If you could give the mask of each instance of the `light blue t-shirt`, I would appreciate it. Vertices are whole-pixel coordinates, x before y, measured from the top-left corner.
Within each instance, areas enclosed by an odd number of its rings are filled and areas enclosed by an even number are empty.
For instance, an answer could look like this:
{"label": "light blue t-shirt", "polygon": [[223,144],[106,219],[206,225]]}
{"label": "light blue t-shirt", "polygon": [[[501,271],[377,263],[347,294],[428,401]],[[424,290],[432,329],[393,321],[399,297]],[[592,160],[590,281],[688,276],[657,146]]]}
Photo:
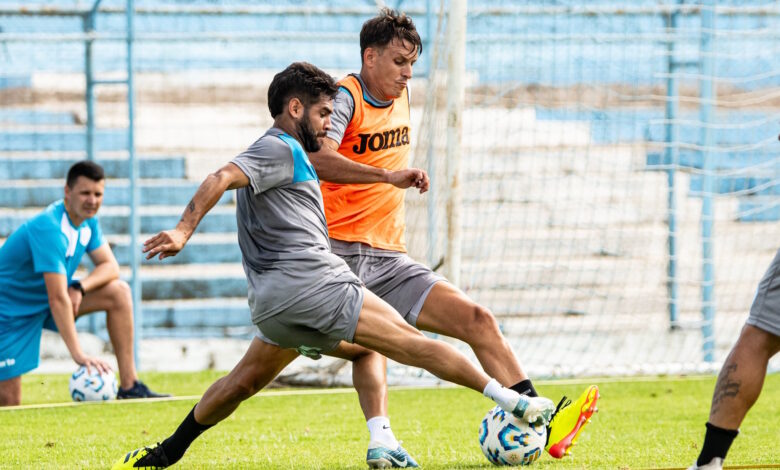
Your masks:
{"label": "light blue t-shirt", "polygon": [[0,248],[0,316],[13,317],[37,314],[49,309],[48,297],[43,273],[56,273],[65,274],[69,283],[84,254],[99,248],[106,242],[96,217],[85,220],[78,228],[72,224],[64,207],[64,202],[60,200],[50,205],[41,213],[27,221],[13,233]]}

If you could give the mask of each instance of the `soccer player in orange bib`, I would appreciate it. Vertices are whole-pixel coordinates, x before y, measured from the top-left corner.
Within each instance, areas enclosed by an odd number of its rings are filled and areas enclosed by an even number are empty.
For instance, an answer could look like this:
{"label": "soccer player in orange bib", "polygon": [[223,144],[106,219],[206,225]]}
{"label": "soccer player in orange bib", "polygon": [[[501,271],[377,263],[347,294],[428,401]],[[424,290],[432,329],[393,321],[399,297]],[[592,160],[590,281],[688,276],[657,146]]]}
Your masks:
{"label": "soccer player in orange bib", "polygon": [[[419,329],[457,338],[469,344],[485,371],[504,385],[522,394],[538,396],[491,311],[472,300],[441,276],[407,256],[405,244],[404,190],[413,187],[424,193],[429,187],[428,175],[423,170],[409,167],[411,132],[408,82],[412,76],[412,69],[423,47],[411,17],[386,8],[378,16],[364,23],[360,35],[362,66],[359,74],[351,74],[340,81],[331,119],[332,125],[321,149],[309,156],[320,179],[332,251],[342,257],[369,289],[395,308],[409,324]],[[563,398],[548,430],[547,452],[557,459],[566,455],[593,412],[599,395],[597,386],[589,386],[575,403]],[[386,383],[384,366],[355,372],[362,403],[384,402],[383,412],[377,416],[367,416],[370,435],[369,454],[375,446],[396,447],[397,441],[390,428],[386,400]]]}

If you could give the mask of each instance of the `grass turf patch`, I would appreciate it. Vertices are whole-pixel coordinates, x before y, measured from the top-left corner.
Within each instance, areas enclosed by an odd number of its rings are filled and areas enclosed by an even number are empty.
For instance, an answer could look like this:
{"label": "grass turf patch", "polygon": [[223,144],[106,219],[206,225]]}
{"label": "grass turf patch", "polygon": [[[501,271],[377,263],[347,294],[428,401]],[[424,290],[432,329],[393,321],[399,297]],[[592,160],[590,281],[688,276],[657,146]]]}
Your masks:
{"label": "grass turf patch", "polygon": [[[178,468],[329,469],[364,469],[368,432],[354,392],[320,393],[313,390],[306,394],[286,395],[274,391],[264,392],[244,403],[233,415],[201,436],[180,462]],[[544,455],[532,468],[581,469],[671,467],[686,467],[696,458],[703,438],[715,377],[684,379],[661,378],[632,381],[598,381],[602,396],[597,414],[580,439],[573,456],[559,461]],[[197,400],[184,401],[77,405],[70,407],[0,411],[0,468],[107,468],[129,450],[165,439],[178,425]],[[390,390],[390,414],[395,434],[425,469],[494,469],[480,453],[476,429],[492,402],[472,391],[461,388]],[[768,375],[762,395],[745,420],[726,462],[730,465],[772,464],[780,462],[780,424],[780,374]],[[155,389],[181,395],[200,395],[221,373],[144,374],[142,378]],[[23,378],[24,404],[67,401],[67,375],[28,375]],[[575,398],[587,385],[552,381],[538,384],[538,391],[556,401],[563,393]]]}

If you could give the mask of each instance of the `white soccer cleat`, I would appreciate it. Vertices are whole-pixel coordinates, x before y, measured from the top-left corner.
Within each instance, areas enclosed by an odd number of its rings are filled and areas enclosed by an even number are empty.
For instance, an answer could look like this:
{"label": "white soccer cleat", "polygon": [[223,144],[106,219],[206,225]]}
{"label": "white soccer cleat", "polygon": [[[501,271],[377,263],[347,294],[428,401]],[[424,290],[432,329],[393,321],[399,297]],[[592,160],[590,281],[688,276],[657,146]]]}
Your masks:
{"label": "white soccer cleat", "polygon": [[419,468],[418,464],[400,444],[396,449],[391,449],[378,442],[371,441],[368,448],[366,461],[370,469],[405,468]]}
{"label": "white soccer cleat", "polygon": [[518,401],[511,412],[514,416],[531,424],[541,424],[547,427],[556,408],[555,404],[550,400],[544,397],[529,397],[525,395],[520,395]]}

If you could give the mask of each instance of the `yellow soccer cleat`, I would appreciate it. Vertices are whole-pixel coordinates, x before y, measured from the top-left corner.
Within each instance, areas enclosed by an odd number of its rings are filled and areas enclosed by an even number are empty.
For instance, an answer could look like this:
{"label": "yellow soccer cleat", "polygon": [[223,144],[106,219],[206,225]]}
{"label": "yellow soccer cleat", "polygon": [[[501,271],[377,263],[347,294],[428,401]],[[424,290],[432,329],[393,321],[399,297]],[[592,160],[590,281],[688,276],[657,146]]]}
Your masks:
{"label": "yellow soccer cleat", "polygon": [[589,422],[593,413],[597,411],[596,404],[600,396],[597,385],[592,385],[573,403],[564,396],[561,400],[548,426],[548,441],[545,448],[550,455],[555,458],[561,458],[569,454],[571,449],[585,425]]}
{"label": "yellow soccer cleat", "polygon": [[124,470],[141,469],[154,470],[168,468],[169,462],[162,447],[159,443],[152,447],[145,447],[129,452],[121,459],[112,466],[112,470]]}

